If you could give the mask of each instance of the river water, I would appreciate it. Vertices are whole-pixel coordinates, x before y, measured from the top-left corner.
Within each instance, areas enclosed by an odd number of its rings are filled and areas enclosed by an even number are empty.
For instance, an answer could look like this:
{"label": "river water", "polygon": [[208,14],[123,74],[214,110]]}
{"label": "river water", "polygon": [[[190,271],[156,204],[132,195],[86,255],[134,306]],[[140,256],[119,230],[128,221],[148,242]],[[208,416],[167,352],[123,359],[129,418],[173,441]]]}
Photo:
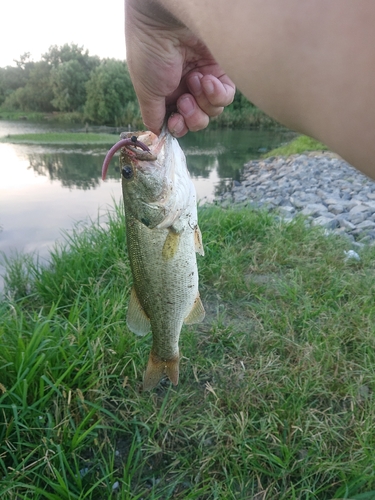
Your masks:
{"label": "river water", "polygon": [[[69,146],[16,145],[1,141],[0,151],[0,275],[4,271],[1,255],[9,256],[19,252],[36,253],[43,259],[47,258],[49,250],[57,240],[62,238],[62,230],[69,230],[77,222],[95,219],[121,197],[120,175],[112,165],[105,183],[101,179],[101,166],[107,150],[107,145]],[[243,164],[251,159],[259,156],[262,151],[273,148],[288,139],[290,133],[284,130],[272,131],[246,130],[210,130],[189,134],[180,140],[200,202],[209,201],[229,183],[240,178]],[[12,134],[38,132],[52,130],[50,125],[37,125],[24,122],[0,121],[0,137]],[[4,285],[0,277],[0,291]],[[114,135],[113,144],[119,136]]]}

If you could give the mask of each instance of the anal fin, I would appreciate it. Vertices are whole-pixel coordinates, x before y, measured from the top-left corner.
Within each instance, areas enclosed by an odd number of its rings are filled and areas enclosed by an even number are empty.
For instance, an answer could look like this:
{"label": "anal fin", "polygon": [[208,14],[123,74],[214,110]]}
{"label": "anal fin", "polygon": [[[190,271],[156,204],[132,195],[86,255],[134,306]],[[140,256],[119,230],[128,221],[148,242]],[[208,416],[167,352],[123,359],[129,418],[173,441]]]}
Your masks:
{"label": "anal fin", "polygon": [[198,294],[194,302],[194,304],[190,312],[186,318],[185,317],[184,323],[188,325],[190,324],[194,324],[202,322],[205,316],[205,310],[200,298],[199,293]]}
{"label": "anal fin", "polygon": [[144,375],[143,384],[143,390],[147,391],[152,389],[157,386],[157,385],[164,376],[167,376],[174,385],[178,385],[179,373],[179,354],[172,359],[164,360],[152,352],[151,351],[149,358],[147,367]]}
{"label": "anal fin", "polygon": [[142,336],[146,335],[150,330],[150,321],[143,309],[140,303],[133,286],[131,291],[128,309],[127,314],[127,325],[130,330],[137,335]]}

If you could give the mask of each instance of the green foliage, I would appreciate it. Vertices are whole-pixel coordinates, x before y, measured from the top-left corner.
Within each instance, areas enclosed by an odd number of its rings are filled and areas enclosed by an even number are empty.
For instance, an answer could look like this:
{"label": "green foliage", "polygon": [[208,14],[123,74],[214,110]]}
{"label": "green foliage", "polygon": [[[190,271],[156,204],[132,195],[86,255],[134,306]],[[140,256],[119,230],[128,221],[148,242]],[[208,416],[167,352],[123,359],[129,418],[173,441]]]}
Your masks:
{"label": "green foliage", "polygon": [[42,111],[46,112],[54,110],[52,103],[53,93],[50,78],[51,67],[44,61],[40,61],[35,63],[31,63],[31,67],[29,69],[29,74],[25,86],[21,86],[8,96],[3,103],[2,108],[12,110],[33,111]]}
{"label": "green foliage", "polygon": [[245,109],[252,109],[256,107],[237,89],[236,90],[235,95],[232,103],[230,106],[231,109],[235,111],[241,111]]}
{"label": "green foliage", "polygon": [[0,103],[5,110],[37,111],[49,112],[56,109],[69,112],[81,110],[85,102],[86,94],[86,89],[85,85],[89,78],[92,71],[100,62],[99,58],[89,56],[88,51],[74,44],[70,45],[66,44],[61,47],[52,46],[39,62],[29,62],[29,54],[21,55],[16,67],[0,68]]}
{"label": "green foliage", "polygon": [[86,84],[92,71],[101,63],[97,56],[90,56],[87,50],[75,44],[66,44],[60,47],[56,46],[51,46],[48,52],[43,55],[43,59],[52,67],[51,76],[51,83],[53,88],[54,98],[52,102],[56,109],[69,112],[82,110],[86,99]]}
{"label": "green foliage", "polygon": [[[94,123],[121,126],[138,129],[143,126],[138,103],[125,62],[108,59],[102,61],[96,56],[90,56],[87,50],[75,44],[65,44],[61,46],[52,45],[39,62],[30,62],[30,54],[26,53],[20,56],[16,67],[0,68],[0,104],[2,112],[17,111],[25,112],[40,111],[44,112],[59,111],[58,119],[67,123],[87,120]],[[249,128],[256,127],[267,128],[279,126],[275,121],[262,112],[251,103],[237,90],[232,104],[226,108],[222,114],[210,121],[210,128]]]}
{"label": "green foliage", "polygon": [[222,114],[215,118],[211,119],[211,124],[213,128],[217,127],[218,128],[268,128],[281,127],[278,123],[255,106],[237,89],[235,95],[233,102],[225,108]]}
{"label": "green foliage", "polygon": [[53,68],[51,72],[51,82],[53,90],[54,98],[52,101],[53,106],[58,110],[71,112],[82,108],[86,99],[86,89],[85,85],[88,79],[88,75],[78,61],[73,59],[69,61],[64,62]]}
{"label": "green foliage", "polygon": [[318,228],[307,228],[302,217],[286,225],[264,212],[203,207],[199,213],[206,255],[199,259],[201,294],[207,313],[205,323],[184,328],[181,337],[181,376],[177,388],[164,381],[151,394],[141,392],[142,375],[151,345],[150,337],[135,337],[126,327],[125,316],[131,284],[129,262],[125,252],[125,228],[122,208],[117,207],[106,219],[68,234],[66,245],[51,252],[49,267],[43,267],[29,259],[8,263],[7,297],[0,304],[0,493],[5,498],[43,500],[71,499],[172,500],[254,499],[271,500],[372,500],[375,488],[374,461],[375,376],[374,305],[374,248],[362,248],[359,262],[344,259],[349,242],[325,234]]}
{"label": "green foliage", "polygon": [[135,93],[130,78],[126,63],[112,59],[106,59],[92,73],[91,77],[87,84],[87,100],[85,106],[85,114],[87,119],[101,124],[120,124],[126,111],[126,106],[131,102],[136,101]]}
{"label": "green foliage", "polygon": [[11,93],[22,87],[26,85],[29,74],[29,71],[19,66],[15,67],[11,66],[6,67],[8,68],[0,68],[0,104],[2,104]]}
{"label": "green foliage", "polygon": [[77,61],[84,70],[87,75],[100,63],[100,59],[96,56],[89,56],[89,52],[76,44],[64,44],[63,46],[59,47],[55,45],[50,47],[47,53],[45,53],[42,57],[46,62],[54,68],[57,68],[61,64],[71,61]]}
{"label": "green foliage", "polygon": [[310,151],[325,151],[329,148],[322,143],[308,136],[300,135],[288,143],[272,150],[263,155],[264,158],[274,156],[288,156],[294,154],[299,154]]}

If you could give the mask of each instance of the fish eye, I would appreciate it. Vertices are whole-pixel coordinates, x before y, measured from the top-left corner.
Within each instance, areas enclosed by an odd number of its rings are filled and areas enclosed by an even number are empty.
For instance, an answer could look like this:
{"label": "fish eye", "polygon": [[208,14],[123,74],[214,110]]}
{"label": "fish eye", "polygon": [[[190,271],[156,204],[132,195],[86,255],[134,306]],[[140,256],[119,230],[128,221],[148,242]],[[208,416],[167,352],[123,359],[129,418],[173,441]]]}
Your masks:
{"label": "fish eye", "polygon": [[131,179],[133,176],[133,169],[131,165],[127,164],[122,167],[122,176],[126,179]]}

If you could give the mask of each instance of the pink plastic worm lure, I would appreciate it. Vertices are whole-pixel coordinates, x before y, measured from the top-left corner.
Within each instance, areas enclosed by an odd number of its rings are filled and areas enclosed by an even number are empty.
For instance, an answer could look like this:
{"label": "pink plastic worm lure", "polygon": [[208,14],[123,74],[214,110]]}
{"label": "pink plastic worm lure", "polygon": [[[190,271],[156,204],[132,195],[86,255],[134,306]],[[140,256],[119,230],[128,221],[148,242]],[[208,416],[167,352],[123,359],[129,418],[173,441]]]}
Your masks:
{"label": "pink plastic worm lure", "polygon": [[132,136],[131,138],[122,139],[113,146],[107,153],[103,163],[102,170],[102,180],[105,180],[110,162],[115,153],[120,149],[127,146],[135,146],[141,148],[143,151],[150,152],[150,150],[145,144],[138,140],[136,136]]}

